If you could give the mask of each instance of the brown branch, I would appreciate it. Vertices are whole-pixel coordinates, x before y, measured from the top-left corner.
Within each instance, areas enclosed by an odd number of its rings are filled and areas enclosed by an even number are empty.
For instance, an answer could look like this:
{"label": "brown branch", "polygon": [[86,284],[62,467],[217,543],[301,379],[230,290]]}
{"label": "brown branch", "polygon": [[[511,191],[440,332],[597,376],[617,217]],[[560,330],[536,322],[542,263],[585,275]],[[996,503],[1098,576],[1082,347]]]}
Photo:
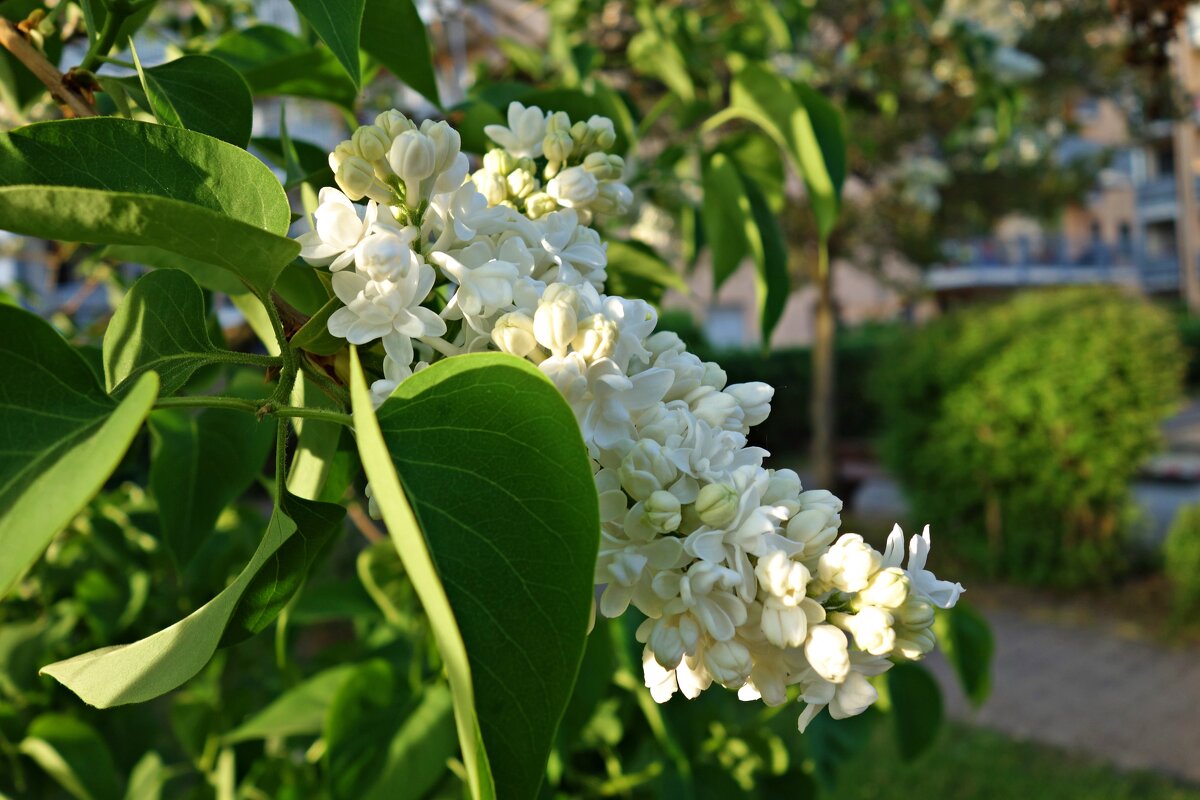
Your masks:
{"label": "brown branch", "polygon": [[96,115],[96,111],[88,97],[59,71],[28,39],[23,31],[8,20],[0,18],[0,45],[9,51],[23,64],[44,84],[67,117],[84,117]]}

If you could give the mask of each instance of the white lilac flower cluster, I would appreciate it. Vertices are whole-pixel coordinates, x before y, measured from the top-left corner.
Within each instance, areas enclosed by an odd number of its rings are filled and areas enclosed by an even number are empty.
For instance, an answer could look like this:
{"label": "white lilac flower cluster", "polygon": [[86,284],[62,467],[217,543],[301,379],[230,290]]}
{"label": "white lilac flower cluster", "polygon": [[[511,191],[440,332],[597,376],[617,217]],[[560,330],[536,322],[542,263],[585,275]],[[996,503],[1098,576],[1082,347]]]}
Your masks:
{"label": "white lilac flower cluster", "polygon": [[493,348],[532,361],[560,389],[579,421],[594,467],[603,527],[596,573],[600,613],[614,618],[633,606],[647,618],[638,630],[646,684],[659,703],[678,691],[692,699],[714,682],[772,706],[784,703],[793,684],[805,704],[800,730],[826,705],[835,719],[861,713],[878,697],[869,679],[896,662],[921,658],[933,648],[933,607],[952,607],[962,590],[925,570],[930,534],[911,538],[905,567],[903,533],[894,529],[882,555],[855,534],[838,535],[842,502],[826,490],[804,491],[796,472],[763,468],[764,450],[747,445],[748,432],[768,416],[774,389],[760,382],[728,385],[724,370],[689,353],[675,333],[655,331],[657,315],[648,302],[604,295],[606,247],[590,224],[596,215],[622,213],[632,204],[620,158],[607,152],[616,142],[611,121],[596,116],[585,122],[513,103],[506,126],[488,126],[486,133],[496,145],[472,174],[457,133],[445,122],[415,124],[397,112],[386,112],[337,147],[329,159],[341,190],[322,189],[312,231],[300,237],[304,259],[328,270],[342,307],[329,317],[328,331],[357,345],[381,344],[384,377],[371,385],[375,401],[381,404],[400,382],[435,359]]}

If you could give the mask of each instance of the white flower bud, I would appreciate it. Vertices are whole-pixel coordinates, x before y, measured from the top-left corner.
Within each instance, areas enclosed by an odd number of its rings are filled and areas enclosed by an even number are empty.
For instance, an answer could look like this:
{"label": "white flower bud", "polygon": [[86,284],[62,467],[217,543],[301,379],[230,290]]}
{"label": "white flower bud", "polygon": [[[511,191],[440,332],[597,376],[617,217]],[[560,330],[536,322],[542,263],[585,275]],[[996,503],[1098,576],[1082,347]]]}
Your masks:
{"label": "white flower bud", "polygon": [[416,127],[414,123],[397,110],[392,109],[379,114],[376,118],[374,124],[384,131],[387,136],[392,139],[407,131],[414,130]]}
{"label": "white flower bud", "polygon": [[713,362],[704,362],[704,376],[702,380],[703,385],[709,386],[718,390],[722,390],[726,387],[727,379],[726,372],[717,364]]}
{"label": "white flower bud", "polygon": [[802,493],[798,498],[803,508],[824,507],[830,509],[833,514],[840,514],[843,505],[841,500],[827,490],[810,490]]}
{"label": "white flower bud", "polygon": [[897,622],[905,628],[915,630],[929,628],[934,623],[935,613],[933,605],[923,598],[914,594],[910,594],[902,605],[897,608],[894,613]]}
{"label": "white flower bud", "polygon": [[727,688],[735,689],[744,684],[750,675],[753,665],[749,650],[737,641],[723,641],[712,644],[703,651],[703,663],[714,680]]}
{"label": "white flower bud", "polygon": [[406,131],[395,138],[389,151],[387,159],[394,172],[404,183],[408,195],[406,199],[411,206],[417,204],[420,182],[434,174],[437,157],[437,149],[434,142],[427,136],[417,131]]}
{"label": "white flower bud", "polygon": [[589,204],[597,198],[599,186],[594,176],[589,173],[581,167],[576,166],[565,169],[547,183],[546,192],[561,205],[572,208]]}
{"label": "white flower bud", "polygon": [[902,660],[915,661],[921,659],[936,647],[936,638],[929,628],[917,630],[904,628],[897,632],[894,648],[890,655],[895,660]]}
{"label": "white flower bud", "polygon": [[772,505],[795,499],[800,493],[802,488],[800,478],[793,470],[787,469],[770,470],[770,478],[762,497],[762,503],[766,505]]}
{"label": "white flower bud", "polygon": [[574,146],[574,142],[568,132],[562,131],[548,132],[543,141],[543,152],[549,162],[566,162],[571,156]]}
{"label": "white flower bud", "polygon": [[872,606],[866,606],[854,614],[835,613],[830,615],[830,621],[852,634],[857,648],[873,655],[888,655],[895,645],[896,633],[893,627],[894,618],[886,610]]}
{"label": "white flower bud", "polygon": [[419,131],[431,140],[435,149],[434,167],[431,174],[437,174],[447,170],[454,164],[461,150],[461,138],[459,133],[444,120],[435,122],[431,120],[424,120]]}
{"label": "white flower bud", "polygon": [[557,201],[545,192],[536,192],[525,199],[525,208],[528,216],[532,219],[537,219],[553,212],[559,208]]}
{"label": "white flower bud", "polygon": [[826,507],[817,507],[801,511],[792,517],[787,526],[787,538],[803,546],[800,556],[805,559],[810,559],[824,552],[836,537],[840,519]]}
{"label": "white flower bud", "polygon": [[531,195],[538,187],[537,179],[531,171],[523,169],[516,169],[507,175],[507,185],[510,193],[514,198],[523,199]]}
{"label": "white flower bud", "polygon": [[631,190],[623,183],[615,181],[608,181],[599,185],[595,198],[592,202],[592,206],[597,213],[612,215],[622,214],[629,210],[633,203],[633,195]]}
{"label": "white flower bud", "polygon": [[337,168],[335,179],[342,191],[352,200],[359,200],[373,192],[378,181],[373,168],[367,161],[358,156],[351,156],[344,159]]}
{"label": "white flower bud", "polygon": [[748,383],[736,384],[726,387],[725,392],[736,398],[744,412],[746,425],[751,426],[758,425],[769,417],[774,392],[774,388],[762,382],[750,382]]}
{"label": "white flower bud", "polygon": [[910,581],[906,573],[902,569],[895,567],[880,570],[871,580],[867,587],[860,592],[855,599],[856,606],[875,606],[887,609],[897,609],[904,605],[910,593]]}
{"label": "white flower bud", "polygon": [[498,173],[485,170],[477,170],[471,177],[473,183],[486,200],[489,206],[499,205],[508,199],[508,183],[504,176]]}
{"label": "white flower bud", "polygon": [[352,136],[352,141],[361,156],[369,161],[374,162],[384,158],[391,144],[391,139],[382,128],[372,125],[359,127]]}
{"label": "white flower bud", "polygon": [[[546,292],[534,316],[534,333],[539,344],[551,351],[555,355],[563,355],[578,332],[578,321],[576,307],[578,297],[574,290],[562,284],[553,284]],[[552,294],[550,290],[556,287],[560,287],[565,290]]]}
{"label": "white flower bud", "polygon": [[330,154],[328,158],[329,168],[336,174],[344,161],[353,156],[359,156],[358,150],[351,140],[344,140],[338,144]]}
{"label": "white flower bud", "polygon": [[702,385],[697,391],[689,395],[690,400],[690,408],[697,419],[702,420],[717,429],[740,430],[742,418],[741,409],[734,397]]}
{"label": "white flower bud", "polygon": [[571,128],[571,122],[566,112],[559,111],[548,114],[545,118],[545,132],[559,131],[569,132]]}
{"label": "white flower bud", "polygon": [[700,519],[704,524],[714,528],[720,528],[733,520],[737,513],[740,499],[735,490],[731,487],[721,483],[708,483],[700,489],[695,504],[695,509]]}
{"label": "white flower bud", "polygon": [[536,349],[537,343],[533,330],[533,320],[523,313],[517,312],[502,314],[496,321],[491,334],[492,340],[501,351],[515,356],[524,358]]}
{"label": "white flower bud", "polygon": [[487,171],[506,176],[517,168],[518,160],[506,150],[496,148],[489,151],[483,158],[483,168]]}
{"label": "white flower bud", "polygon": [[629,451],[622,460],[619,470],[620,481],[622,486],[630,496],[639,501],[645,501],[654,493],[665,488],[675,481],[678,476],[678,470],[658,443],[650,439],[640,439]]}
{"label": "white flower bud", "polygon": [[616,136],[613,121],[609,118],[597,115],[593,115],[588,119],[587,124],[592,133],[596,146],[603,150],[607,150],[613,147],[616,141]]}
{"label": "white flower bud", "polygon": [[652,493],[644,504],[644,519],[647,526],[659,533],[667,533],[677,530],[681,521],[681,505],[679,499],[668,491],[659,490]]}
{"label": "white flower bud", "polygon": [[583,160],[582,167],[596,178],[601,181],[619,177],[620,173],[614,171],[607,154],[600,152],[594,152],[587,155]]}
{"label": "white flower bud", "polygon": [[818,573],[821,580],[839,590],[849,593],[857,592],[866,587],[881,565],[881,555],[871,547],[857,534],[845,534],[834,543],[826,553],[821,556],[818,566]]}
{"label": "white flower bud", "polygon": [[596,314],[588,317],[579,323],[578,331],[572,342],[572,348],[590,361],[606,358],[612,355],[615,348],[619,332],[615,323],[600,314]]}
{"label": "white flower bud", "polygon": [[813,670],[824,680],[834,683],[843,683],[850,673],[850,661],[848,649],[848,639],[843,631],[831,624],[821,624],[812,627],[804,647],[805,656]]}

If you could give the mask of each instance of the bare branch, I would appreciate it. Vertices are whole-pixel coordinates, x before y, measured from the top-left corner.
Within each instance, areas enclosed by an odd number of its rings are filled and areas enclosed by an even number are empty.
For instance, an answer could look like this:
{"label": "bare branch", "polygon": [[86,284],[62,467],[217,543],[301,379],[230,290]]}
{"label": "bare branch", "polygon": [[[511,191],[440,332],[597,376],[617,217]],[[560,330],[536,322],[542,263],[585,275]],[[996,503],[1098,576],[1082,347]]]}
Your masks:
{"label": "bare branch", "polygon": [[84,117],[96,115],[96,111],[89,98],[77,87],[73,85],[28,39],[23,31],[8,20],[0,18],[0,45],[9,51],[37,77],[47,88],[51,95],[67,117]]}

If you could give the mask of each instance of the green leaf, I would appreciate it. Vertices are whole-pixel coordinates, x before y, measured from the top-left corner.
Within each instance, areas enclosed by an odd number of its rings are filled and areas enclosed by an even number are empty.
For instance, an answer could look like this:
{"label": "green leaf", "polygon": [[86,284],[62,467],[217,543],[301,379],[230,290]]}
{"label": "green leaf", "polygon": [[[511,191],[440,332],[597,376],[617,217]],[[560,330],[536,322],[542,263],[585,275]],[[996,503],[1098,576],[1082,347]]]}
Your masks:
{"label": "green leaf", "polygon": [[142,70],[139,79],[135,77],[102,79],[119,83],[163,124],[186,129],[215,137],[243,149],[250,140],[253,111],[253,103],[249,87],[242,75],[222,60],[206,55],[185,55],[170,62]]}
{"label": "green leaf", "polygon": [[484,750],[466,647],[445,589],[438,575],[427,543],[403,489],[373,406],[356,348],[351,347],[351,393],[354,424],[360,456],[387,528],[429,619],[433,635],[446,670],[452,695],[457,733],[463,761],[466,767],[471,795],[474,800],[494,800],[497,795],[487,754]]}
{"label": "green leaf", "polygon": [[840,110],[830,101],[814,89],[803,83],[795,82],[793,88],[808,113],[812,128],[823,160],[833,186],[834,195],[839,201],[847,173],[847,158],[845,120]]}
{"label": "green leaf", "polygon": [[332,800],[359,800],[380,770],[385,756],[384,743],[397,732],[399,722],[411,711],[412,699],[405,685],[398,684],[393,667],[384,659],[374,659],[357,666],[336,694],[326,716],[323,737],[326,743],[326,770]]}
{"label": "green leaf", "polygon": [[[297,433],[296,445],[288,476],[288,490],[301,498],[336,502],[341,499],[352,477],[343,462],[353,460],[352,447],[342,447],[344,427],[335,423],[309,419],[293,419],[292,423]],[[301,375],[293,390],[292,404],[299,407],[322,408],[341,410],[306,377]]]}
{"label": "green leaf", "polygon": [[439,684],[427,688],[420,697],[417,705],[405,717],[402,725],[389,744],[386,759],[378,777],[362,797],[366,800],[420,800],[435,786],[446,771],[447,761],[457,754],[451,694],[445,686]]}
{"label": "green leaf", "polygon": [[941,692],[936,681],[926,668],[915,664],[906,663],[895,666],[886,673],[888,692],[891,702],[891,713],[900,754],[906,760],[912,760],[927,750],[935,741],[943,720],[943,704]]}
{"label": "green leaf", "polygon": [[148,751],[137,763],[130,774],[128,786],[123,800],[160,800],[164,786],[171,777],[171,770],[165,766],[159,754],[154,751]]}
{"label": "green leaf", "polygon": [[206,537],[211,534],[222,511],[245,491],[260,473],[274,438],[274,426],[242,411],[227,409],[208,409],[198,414],[183,410],[159,410],[150,415],[150,427],[153,437],[149,485],[157,503],[162,536],[180,570],[186,568]]}
{"label": "green leaf", "polygon": [[[787,153],[804,181],[822,239],[827,239],[836,223],[840,204],[840,182],[835,184],[833,177],[839,168],[842,179],[845,173],[845,139],[840,133],[840,118],[835,109],[818,96],[805,95],[814,102],[812,112],[793,86],[768,65],[731,59],[735,70],[730,96],[730,106],[707,121],[703,129],[710,130],[733,118],[745,119],[760,127]],[[820,138],[814,126],[814,113],[819,119],[822,131]],[[822,148],[822,144],[830,148],[827,154]]]}
{"label": "green leaf", "polygon": [[[365,0],[291,0],[292,4],[305,19],[342,65],[356,88],[361,85],[361,71],[359,59],[359,42]],[[393,42],[393,48],[401,43]]]}
{"label": "green leaf", "polygon": [[938,614],[938,633],[939,643],[956,672],[966,695],[973,705],[980,707],[986,701],[991,689],[991,665],[995,648],[994,638],[986,619],[969,605],[960,602],[946,613]]}
{"label": "green leaf", "polygon": [[103,190],[118,194],[143,195],[179,201],[282,236],[290,228],[290,208],[284,191],[268,167],[244,150],[207,136],[173,127],[113,118],[98,117],[36,123],[0,134],[0,185],[35,184]]}
{"label": "green leaf", "polygon": [[336,696],[349,678],[359,668],[355,665],[348,664],[337,666],[316,674],[290,689],[276,699],[269,705],[222,738],[224,745],[257,739],[276,738],[319,734],[322,730],[326,716]]}
{"label": "green leaf", "polygon": [[285,237],[291,221],[286,195],[267,167],[245,151],[212,138],[181,129],[112,118],[91,118],[32,124],[0,136],[0,229],[47,238],[105,244],[153,246],[227,269],[261,291],[269,290],[279,273],[299,252],[299,244]]}
{"label": "green leaf", "polygon": [[369,54],[380,62],[395,76],[437,106],[441,105],[432,58],[432,52],[425,24],[418,14],[413,0],[367,0],[363,17],[360,46]]}
{"label": "green leaf", "polygon": [[222,641],[222,647],[235,644],[264,630],[279,614],[303,584],[314,562],[343,530],[342,524],[346,511],[342,505],[300,500],[286,493],[281,500],[282,509],[296,522],[297,533],[275,552],[246,589],[233,616],[227,625]]}
{"label": "green leaf", "polygon": [[712,257],[714,292],[735,272],[750,250],[750,237],[753,224],[750,204],[737,170],[726,154],[716,153],[704,163],[703,180],[704,196],[702,214],[705,233]]}
{"label": "green leaf", "polygon": [[769,346],[771,334],[783,315],[791,288],[787,265],[788,255],[786,241],[777,219],[766,199],[752,181],[744,178],[743,187],[751,209],[751,219],[756,228],[755,235],[750,237],[751,249],[756,265],[756,295],[764,347]]}
{"label": "green leaf", "polygon": [[666,290],[671,289],[685,295],[689,293],[688,284],[650,247],[638,241],[607,240],[608,268],[607,290],[615,295],[641,298],[656,304],[660,302]]}
{"label": "green leaf", "polygon": [[280,137],[255,137],[250,140],[251,146],[274,165],[288,172],[287,182],[290,188],[306,182],[319,187],[333,185],[334,175],[328,164],[328,154],[327,149],[306,141],[290,139],[295,158],[289,163],[284,144]]}
{"label": "green leaf", "polygon": [[[175,689],[196,675],[209,661],[219,644],[226,626],[247,589],[263,566],[297,530],[297,524],[276,506],[263,537],[249,562],[230,585],[198,610],[171,626],[134,643],[103,648],[46,666],[40,671],[54,678],[72,691],[88,704],[103,708],[149,700]],[[289,503],[306,504],[310,502],[291,497]]]}
{"label": "green leaf", "polygon": [[493,124],[506,125],[506,119],[494,106],[483,100],[468,98],[451,110],[448,116],[449,121],[460,134],[462,151],[483,155],[494,146],[484,132],[485,126]]}
{"label": "green leaf", "polygon": [[193,278],[201,287],[229,295],[250,293],[245,284],[233,273],[220,267],[180,254],[150,246],[126,245],[108,245],[99,255],[104,258],[148,267],[183,271]]}
{"label": "green leaf", "polygon": [[105,380],[109,391],[118,395],[148,370],[159,374],[161,396],[172,395],[182,388],[195,371],[221,353],[209,337],[203,291],[186,273],[175,270],[163,270],[146,274],[135,282],[110,321],[103,340]]}
{"label": "green leaf", "polygon": [[103,738],[89,725],[65,714],[45,713],[33,720],[18,747],[19,751],[33,760],[65,790],[79,800],[118,800],[121,796],[120,782],[112,756]]}
{"label": "green leaf", "polygon": [[314,47],[279,27],[261,25],[242,30],[232,31],[219,38],[207,52],[240,72],[255,96],[288,95],[332,102],[346,109],[352,109],[359,91],[335,56],[328,49]]}
{"label": "green leaf", "polygon": [[[360,449],[377,501],[425,608],[431,610],[424,581],[443,584],[455,619],[465,644],[476,691],[478,719],[500,797],[535,797],[560,718],[569,699],[586,640],[599,527],[597,500],[588,460],[576,420],[560,394],[534,366],[523,360],[501,354],[476,354],[447,359],[406,380],[377,413],[382,435],[415,515],[406,519],[396,514],[396,505],[406,497],[394,481],[386,485],[389,462],[367,449],[364,429],[371,419],[364,381],[355,370],[353,392]],[[413,540],[428,542],[438,575],[427,574],[431,565],[409,563]]]}
{"label": "green leaf", "polygon": [[119,404],[105,393],[87,362],[44,320],[14,306],[0,305],[0,553],[0,597],[6,593],[49,543],[91,499],[117,467],[157,397],[158,376],[144,375]]}
{"label": "green leaf", "polygon": [[356,567],[359,579],[364,589],[377,606],[389,624],[401,627],[410,622],[411,615],[405,609],[412,599],[412,589],[402,562],[394,546],[388,540],[374,543],[360,552],[356,560]]}
{"label": "green leaf", "polygon": [[292,347],[318,355],[329,356],[340,352],[346,345],[346,341],[328,332],[328,321],[331,315],[344,305],[337,297],[327,301],[293,336],[290,340]]}

